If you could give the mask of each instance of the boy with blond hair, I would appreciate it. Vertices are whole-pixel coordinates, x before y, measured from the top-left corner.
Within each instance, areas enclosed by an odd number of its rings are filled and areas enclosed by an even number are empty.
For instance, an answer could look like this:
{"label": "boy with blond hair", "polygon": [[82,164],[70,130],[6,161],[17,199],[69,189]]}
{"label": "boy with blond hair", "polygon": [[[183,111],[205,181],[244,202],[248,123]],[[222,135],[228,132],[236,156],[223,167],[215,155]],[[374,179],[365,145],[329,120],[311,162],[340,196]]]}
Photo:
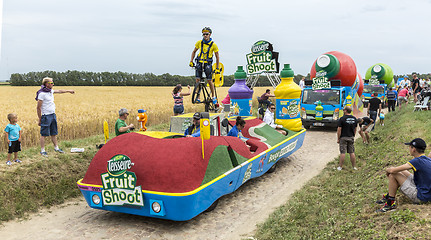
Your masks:
{"label": "boy with blond hair", "polygon": [[8,145],[9,146],[8,151],[7,161],[6,164],[8,165],[12,165],[12,162],[10,161],[12,153],[14,153],[14,162],[21,163],[21,162],[18,158],[18,151],[21,151],[21,128],[17,123],[18,119],[17,118],[17,114],[11,113],[7,115],[7,117],[10,123],[8,124],[4,130],[7,137]]}

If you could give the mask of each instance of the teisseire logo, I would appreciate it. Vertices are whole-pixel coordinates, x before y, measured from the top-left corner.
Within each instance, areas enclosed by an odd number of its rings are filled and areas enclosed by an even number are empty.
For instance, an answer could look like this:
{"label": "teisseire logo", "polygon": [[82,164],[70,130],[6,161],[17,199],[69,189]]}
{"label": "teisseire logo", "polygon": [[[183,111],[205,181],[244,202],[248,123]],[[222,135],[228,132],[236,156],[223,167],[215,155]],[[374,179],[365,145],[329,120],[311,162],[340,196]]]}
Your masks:
{"label": "teisseire logo", "polygon": [[108,160],[107,168],[108,172],[101,174],[101,178],[103,187],[102,192],[103,205],[113,205],[120,206],[125,204],[132,205],[143,206],[143,197],[142,193],[141,186],[136,186],[137,179],[135,173],[127,171],[134,165],[129,157],[124,155],[117,155]]}

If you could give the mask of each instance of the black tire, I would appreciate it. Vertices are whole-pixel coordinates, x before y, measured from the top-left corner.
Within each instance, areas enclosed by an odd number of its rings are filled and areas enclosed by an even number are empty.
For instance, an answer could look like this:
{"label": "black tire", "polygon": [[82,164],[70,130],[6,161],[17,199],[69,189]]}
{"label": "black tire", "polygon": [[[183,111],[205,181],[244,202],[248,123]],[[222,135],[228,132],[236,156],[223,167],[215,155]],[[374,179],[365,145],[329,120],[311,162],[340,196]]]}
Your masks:
{"label": "black tire", "polygon": [[275,171],[277,167],[277,163],[276,163],[266,172],[271,173],[275,172]]}
{"label": "black tire", "polygon": [[216,200],[216,201],[212,203],[213,204],[204,211],[206,212],[210,212],[214,210],[217,206],[219,201],[219,199]]}
{"label": "black tire", "polygon": [[308,130],[309,129],[311,128],[311,125],[304,125],[304,128]]}

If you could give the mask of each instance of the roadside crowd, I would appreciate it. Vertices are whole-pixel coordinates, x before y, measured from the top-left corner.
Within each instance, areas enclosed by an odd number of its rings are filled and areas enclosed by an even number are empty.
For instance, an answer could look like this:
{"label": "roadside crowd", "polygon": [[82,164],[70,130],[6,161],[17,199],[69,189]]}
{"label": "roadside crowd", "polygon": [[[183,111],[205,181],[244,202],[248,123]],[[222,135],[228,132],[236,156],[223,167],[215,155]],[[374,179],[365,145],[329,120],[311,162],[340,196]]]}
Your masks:
{"label": "roadside crowd", "polygon": [[[409,146],[408,150],[413,159],[402,165],[395,167],[390,167],[385,170],[388,181],[388,192],[380,199],[375,202],[384,205],[375,212],[386,212],[397,208],[395,199],[398,189],[410,200],[416,204],[431,202],[431,153],[426,157],[425,152],[427,146],[425,141],[420,138],[416,138],[405,144]],[[380,125],[383,125],[384,115],[382,112],[382,101],[373,93],[369,103],[368,113],[367,117],[357,118],[352,115],[352,107],[346,106],[343,111],[345,115],[339,119],[337,131],[337,142],[339,145],[340,156],[337,170],[342,171],[346,153],[349,154],[353,170],[357,170],[354,142],[357,127],[359,124],[359,133],[361,136],[364,144],[368,144],[370,140],[369,133],[374,127],[378,116],[380,116]],[[429,87],[429,83],[425,83],[421,86],[419,80],[415,74],[413,76],[413,83],[405,82],[398,86],[398,91],[390,88],[387,95],[388,99],[388,111],[395,111],[395,104],[398,104],[401,110],[402,105],[408,103],[409,96],[413,95],[415,104],[418,100],[418,97],[422,91],[426,91]],[[413,174],[409,171],[413,170]]]}

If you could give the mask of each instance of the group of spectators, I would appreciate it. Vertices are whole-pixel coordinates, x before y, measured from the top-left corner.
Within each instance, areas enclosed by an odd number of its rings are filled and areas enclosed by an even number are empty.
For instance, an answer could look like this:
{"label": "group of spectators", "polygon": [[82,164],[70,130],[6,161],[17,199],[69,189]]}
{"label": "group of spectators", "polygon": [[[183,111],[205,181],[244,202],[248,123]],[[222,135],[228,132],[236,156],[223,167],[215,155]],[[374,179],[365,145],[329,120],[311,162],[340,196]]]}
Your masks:
{"label": "group of spectators", "polygon": [[[52,78],[47,77],[42,80],[41,88],[36,93],[35,99],[37,102],[38,125],[40,126],[40,143],[41,149],[40,154],[46,158],[48,155],[45,149],[45,144],[46,138],[50,137],[54,145],[55,152],[64,153],[64,151],[59,148],[57,139],[58,131],[57,120],[55,112],[54,94],[70,93],[74,94],[75,90],[53,90],[54,82]],[[21,151],[22,128],[18,124],[18,117],[16,113],[11,113],[7,116],[10,123],[9,123],[4,130],[8,140],[8,155],[6,165],[12,165],[12,163],[22,163],[18,158],[18,152]],[[11,161],[12,152],[15,160]]]}
{"label": "group of spectators", "polygon": [[402,103],[407,103],[410,96],[413,96],[415,104],[416,103],[417,103],[422,92],[430,90],[431,85],[431,81],[429,77],[426,79],[421,79],[417,77],[417,74],[413,74],[412,78],[413,78],[411,82],[407,77],[398,82],[397,86],[398,100],[398,104],[401,110]]}
{"label": "group of spectators", "polygon": [[[376,211],[379,212],[386,212],[395,209],[396,205],[395,201],[396,193],[399,190],[413,202],[417,204],[431,201],[431,154],[425,157],[426,144],[424,140],[420,138],[415,138],[410,142],[405,144],[409,146],[409,152],[413,159],[402,165],[395,167],[390,167],[385,170],[388,180],[388,192],[380,199],[375,202],[378,204],[384,205]],[[344,107],[344,116],[339,119],[337,131],[337,143],[339,143],[340,156],[337,170],[341,171],[344,163],[346,151],[350,155],[350,159],[353,169],[357,171],[354,143],[354,139],[358,123],[363,125],[365,121],[364,117],[357,119],[351,114],[352,110],[350,106]],[[367,124],[372,124],[373,120],[367,117]],[[364,142],[369,142],[369,136],[363,138]],[[413,170],[413,175],[408,171]]]}

